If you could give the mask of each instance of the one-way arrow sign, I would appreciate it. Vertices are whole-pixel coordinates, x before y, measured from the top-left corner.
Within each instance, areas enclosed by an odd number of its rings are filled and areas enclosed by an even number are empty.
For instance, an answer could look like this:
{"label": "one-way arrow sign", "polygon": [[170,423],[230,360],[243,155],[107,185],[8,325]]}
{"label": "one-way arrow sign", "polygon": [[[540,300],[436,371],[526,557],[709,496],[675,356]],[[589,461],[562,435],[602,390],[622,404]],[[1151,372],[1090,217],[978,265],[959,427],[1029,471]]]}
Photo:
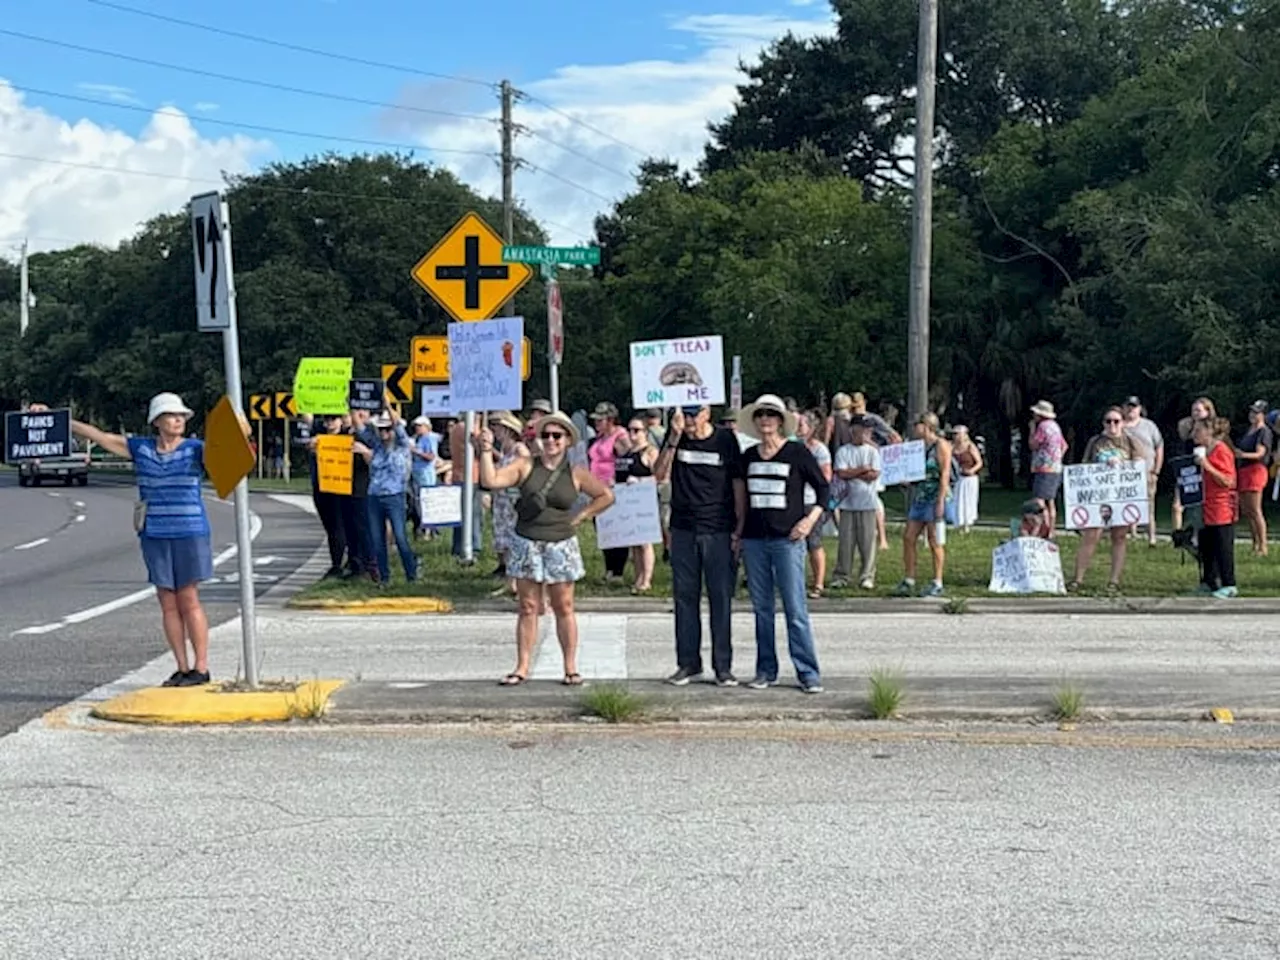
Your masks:
{"label": "one-way arrow sign", "polygon": [[222,221],[220,193],[215,192],[191,198],[191,207],[195,271],[195,282],[198,331],[223,331],[230,327],[229,278],[230,266],[227,262],[225,238],[225,226]]}

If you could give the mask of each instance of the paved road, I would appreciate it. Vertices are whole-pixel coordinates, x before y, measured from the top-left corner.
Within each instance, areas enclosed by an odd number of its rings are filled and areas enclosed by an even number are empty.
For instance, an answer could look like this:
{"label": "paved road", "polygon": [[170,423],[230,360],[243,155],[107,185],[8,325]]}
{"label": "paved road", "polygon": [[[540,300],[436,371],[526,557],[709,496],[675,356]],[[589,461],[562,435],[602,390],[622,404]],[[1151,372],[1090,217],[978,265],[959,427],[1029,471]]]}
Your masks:
{"label": "paved road", "polygon": [[[122,478],[95,476],[88,487],[23,489],[16,485],[16,473],[0,472],[0,680],[0,736],[41,713],[135,669],[166,651],[154,599],[145,593],[146,575],[131,524],[135,489]],[[260,593],[310,558],[322,538],[317,522],[301,510],[268,497],[255,497],[252,506],[264,524],[255,545],[256,559],[276,558],[258,567],[266,578],[259,586]],[[211,623],[228,621],[238,613],[238,585],[221,582],[204,590]],[[211,499],[209,507],[215,554],[234,545],[234,519],[231,504]],[[224,576],[236,570],[233,555],[216,572]],[[213,665],[222,674],[235,672],[235,661]]]}
{"label": "paved road", "polygon": [[0,742],[0,851],[0,939],[8,956],[104,960],[141,957],[498,958],[694,957],[701,959],[864,956],[951,960],[1041,957],[1273,960],[1280,951],[1279,730],[1267,731],[1273,752],[1241,750],[1254,734],[1240,727],[1210,729],[1193,748],[1180,727],[1167,747],[992,745],[853,735],[835,728],[651,731],[489,729],[352,730],[305,726],[272,730],[98,732],[30,727]]}

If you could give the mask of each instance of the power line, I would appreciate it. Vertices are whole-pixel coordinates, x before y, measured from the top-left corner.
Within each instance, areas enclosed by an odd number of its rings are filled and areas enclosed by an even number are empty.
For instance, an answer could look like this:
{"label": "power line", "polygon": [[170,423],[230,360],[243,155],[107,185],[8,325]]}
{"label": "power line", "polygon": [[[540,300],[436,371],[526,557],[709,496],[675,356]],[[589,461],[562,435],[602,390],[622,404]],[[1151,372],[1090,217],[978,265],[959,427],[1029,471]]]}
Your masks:
{"label": "power line", "polygon": [[219,80],[330,100],[405,112],[495,123],[495,117],[403,105],[296,87],[255,79],[234,76],[183,65],[179,65],[71,43],[0,28],[0,34],[24,40],[135,63]]}
{"label": "power line", "polygon": [[536,96],[523,91],[516,91],[521,98],[540,105],[546,109],[600,136],[632,151],[643,158],[647,159],[652,155],[650,151],[645,151],[607,132],[596,127]]}
{"label": "power line", "polygon": [[557,180],[566,185],[598,198],[609,204],[614,204],[614,199],[576,182],[568,179],[547,169],[540,167],[525,160],[521,160],[519,165],[535,173],[539,173]]}
{"label": "power line", "polygon": [[628,180],[632,179],[634,175],[608,165],[575,148],[553,139],[533,128],[519,126],[517,129],[550,145],[580,158],[605,171]]}
{"label": "power line", "polygon": [[[245,187],[266,192],[303,196],[378,202],[391,202],[414,206],[448,206],[460,208],[466,205],[447,200],[426,200],[382,194],[365,194],[307,188],[281,187],[258,183],[245,183]],[[227,186],[227,180],[204,177],[192,177],[97,164],[10,153],[0,151],[0,159],[4,159],[40,163],[162,180],[214,185]],[[480,205],[495,206],[499,204],[498,200],[481,198]]]}
{"label": "power line", "polygon": [[191,21],[104,0],[85,0],[89,3],[122,12],[233,38],[364,66],[369,66],[408,74],[481,86],[495,89],[495,83],[474,78],[424,70],[310,47]]}
{"label": "power line", "polygon": [[196,118],[176,108],[153,108],[104,100],[16,85],[8,84],[9,88],[29,94],[50,97],[150,115],[161,114],[185,117],[201,124],[213,124],[232,128],[284,135],[409,151],[424,150],[441,153],[494,157],[493,151],[435,147],[427,144],[409,144],[343,136],[231,121],[207,117]]}

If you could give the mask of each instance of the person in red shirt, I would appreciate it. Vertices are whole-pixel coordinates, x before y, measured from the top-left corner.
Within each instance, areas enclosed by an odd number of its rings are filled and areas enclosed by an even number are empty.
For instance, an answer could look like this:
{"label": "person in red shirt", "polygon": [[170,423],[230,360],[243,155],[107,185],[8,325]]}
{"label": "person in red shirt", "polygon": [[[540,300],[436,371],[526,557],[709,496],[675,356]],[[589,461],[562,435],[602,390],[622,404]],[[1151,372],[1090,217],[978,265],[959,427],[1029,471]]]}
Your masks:
{"label": "person in red shirt", "polygon": [[1234,551],[1235,533],[1234,526],[1238,513],[1237,474],[1234,454],[1230,445],[1225,442],[1229,434],[1229,421],[1224,418],[1195,421],[1191,437],[1196,445],[1193,454],[1204,473],[1203,516],[1204,525],[1198,538],[1202,564],[1202,579],[1198,592],[1211,594],[1220,600],[1238,596],[1235,577]]}

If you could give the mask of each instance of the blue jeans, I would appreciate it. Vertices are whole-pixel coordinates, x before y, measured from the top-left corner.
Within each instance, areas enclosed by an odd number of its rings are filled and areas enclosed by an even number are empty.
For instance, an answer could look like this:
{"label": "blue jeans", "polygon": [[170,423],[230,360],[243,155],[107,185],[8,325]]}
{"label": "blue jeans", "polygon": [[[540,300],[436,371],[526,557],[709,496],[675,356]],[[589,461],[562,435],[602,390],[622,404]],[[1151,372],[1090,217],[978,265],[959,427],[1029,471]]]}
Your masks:
{"label": "blue jeans", "polygon": [[696,534],[692,531],[672,529],[670,552],[674,604],[677,666],[698,673],[702,672],[702,633],[700,603],[704,578],[710,609],[711,655],[713,669],[717,677],[732,673],[731,608],[735,585],[736,565],[733,559],[730,533]]}
{"label": "blue jeans", "polygon": [[805,592],[805,568],[807,550],[805,542],[780,539],[750,539],[743,541],[743,551],[746,563],[748,588],[754,611],[757,649],[756,676],[776,682],[779,670],[775,634],[775,587],[781,595],[786,619],[789,653],[799,681],[803,684],[819,683],[820,675]]}
{"label": "blue jeans", "polygon": [[384,583],[390,580],[389,560],[386,536],[386,522],[390,521],[405,575],[407,580],[414,581],[417,577],[417,559],[410,545],[406,529],[406,501],[404,493],[388,495],[368,495],[367,500],[369,523],[380,581]]}

